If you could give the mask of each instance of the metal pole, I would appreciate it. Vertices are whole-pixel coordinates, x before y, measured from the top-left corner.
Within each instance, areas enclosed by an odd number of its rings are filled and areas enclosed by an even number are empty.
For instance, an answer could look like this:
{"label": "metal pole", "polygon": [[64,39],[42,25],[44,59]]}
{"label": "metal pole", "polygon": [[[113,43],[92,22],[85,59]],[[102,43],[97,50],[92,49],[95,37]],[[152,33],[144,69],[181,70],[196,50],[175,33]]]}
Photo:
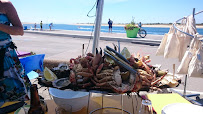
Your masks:
{"label": "metal pole", "polygon": [[96,48],[98,48],[100,36],[101,25],[102,19],[103,8],[104,0],[98,0],[97,5],[97,7],[96,20],[94,33],[93,44],[92,53],[95,54],[96,54]]}
{"label": "metal pole", "polygon": [[[195,24],[195,29],[196,29],[196,25],[195,16],[195,8],[193,8],[193,17]],[[196,34],[197,32],[197,31],[194,33]],[[194,36],[194,35],[193,34],[193,36]]]}
{"label": "metal pole", "polygon": [[187,74],[185,77],[184,89],[183,94],[184,98],[186,96],[186,92],[187,80]]}
{"label": "metal pole", "polygon": [[88,103],[87,110],[87,114],[88,114],[89,108],[90,97],[91,93],[89,91],[88,99]]}
{"label": "metal pole", "polygon": [[[188,75],[186,75],[185,78],[184,90],[183,94],[184,98],[186,95],[186,91],[187,81]],[[193,8],[193,19],[195,15],[195,8]]]}
{"label": "metal pole", "polygon": [[195,15],[195,8],[193,8],[193,19]]}

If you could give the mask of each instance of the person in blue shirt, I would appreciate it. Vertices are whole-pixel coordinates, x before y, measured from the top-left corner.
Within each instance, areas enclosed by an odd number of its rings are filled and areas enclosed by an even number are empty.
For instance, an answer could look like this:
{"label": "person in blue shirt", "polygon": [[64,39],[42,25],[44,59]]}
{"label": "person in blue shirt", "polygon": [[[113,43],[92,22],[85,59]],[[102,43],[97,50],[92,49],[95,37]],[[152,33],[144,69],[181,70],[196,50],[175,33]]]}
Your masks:
{"label": "person in blue shirt", "polygon": [[109,27],[109,33],[111,31],[112,34],[112,27],[113,21],[109,19],[108,23]]}
{"label": "person in blue shirt", "polygon": [[142,26],[141,22],[139,22],[138,25],[139,28],[143,27]]}
{"label": "person in blue shirt", "polygon": [[53,25],[53,23],[51,23],[49,24],[50,32]]}

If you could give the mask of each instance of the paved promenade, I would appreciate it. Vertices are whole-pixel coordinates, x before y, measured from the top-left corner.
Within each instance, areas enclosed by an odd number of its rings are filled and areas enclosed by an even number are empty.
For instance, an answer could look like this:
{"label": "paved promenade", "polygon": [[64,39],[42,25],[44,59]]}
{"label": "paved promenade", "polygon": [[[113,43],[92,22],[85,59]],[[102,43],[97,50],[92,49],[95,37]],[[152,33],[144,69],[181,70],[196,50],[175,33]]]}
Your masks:
{"label": "paved promenade", "polygon": [[[144,38],[140,38],[138,34],[137,38],[128,38],[126,35],[126,33],[107,33],[101,32],[100,35],[100,40],[113,41],[117,41],[119,40],[121,42],[130,42],[140,44],[150,45],[157,46],[161,43],[161,38],[162,40],[163,35],[153,35],[149,34]],[[92,33],[89,31],[78,31],[62,30],[51,30],[53,31],[45,30],[42,31],[38,30],[26,30],[23,32],[27,33],[31,33],[47,35],[57,36],[61,36],[77,38],[89,39],[92,36],[94,36],[94,33]]]}

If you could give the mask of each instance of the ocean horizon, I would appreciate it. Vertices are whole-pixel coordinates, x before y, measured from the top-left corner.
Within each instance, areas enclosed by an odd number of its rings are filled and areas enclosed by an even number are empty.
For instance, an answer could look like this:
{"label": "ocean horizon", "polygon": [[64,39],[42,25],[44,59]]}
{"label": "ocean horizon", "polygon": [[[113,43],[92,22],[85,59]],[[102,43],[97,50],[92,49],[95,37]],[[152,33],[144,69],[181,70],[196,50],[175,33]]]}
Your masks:
{"label": "ocean horizon", "polygon": [[[65,30],[82,31],[92,31],[94,30],[93,26],[80,25],[76,25],[60,24],[53,24],[52,30]],[[141,27],[148,32],[147,33],[147,34],[158,35],[163,35],[168,32],[170,28],[168,27]],[[113,26],[112,31],[114,33],[126,33],[126,32],[124,28],[125,27],[119,26]],[[108,26],[101,26],[101,32],[109,32],[109,30]],[[34,24],[23,24],[24,28],[26,25],[28,30],[29,29],[34,28]],[[202,35],[203,35],[203,28],[197,28],[198,33]],[[44,24],[43,27],[43,29],[49,29],[49,24]],[[41,25],[37,24],[37,28],[40,28],[40,26]]]}

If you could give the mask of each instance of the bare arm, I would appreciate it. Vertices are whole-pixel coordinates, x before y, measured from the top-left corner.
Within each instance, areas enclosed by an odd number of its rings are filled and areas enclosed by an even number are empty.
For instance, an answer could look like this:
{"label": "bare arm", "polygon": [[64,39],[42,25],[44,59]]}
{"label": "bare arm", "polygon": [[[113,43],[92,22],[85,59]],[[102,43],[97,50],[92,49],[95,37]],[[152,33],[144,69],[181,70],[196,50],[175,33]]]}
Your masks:
{"label": "bare arm", "polygon": [[2,3],[5,5],[3,5],[4,7],[5,12],[9,20],[13,26],[3,25],[5,24],[0,24],[0,31],[2,31],[9,34],[14,35],[22,35],[24,34],[23,27],[17,13],[15,8],[14,7],[11,2]]}

